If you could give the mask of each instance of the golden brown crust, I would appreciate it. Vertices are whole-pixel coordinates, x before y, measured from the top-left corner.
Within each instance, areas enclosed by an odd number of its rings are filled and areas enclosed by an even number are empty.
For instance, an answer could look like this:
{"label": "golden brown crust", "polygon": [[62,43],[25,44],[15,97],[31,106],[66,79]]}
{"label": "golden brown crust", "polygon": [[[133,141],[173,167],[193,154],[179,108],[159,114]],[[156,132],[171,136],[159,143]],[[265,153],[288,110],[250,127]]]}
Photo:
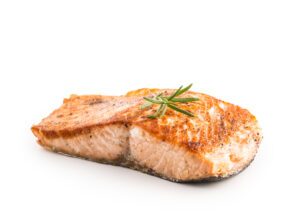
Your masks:
{"label": "golden brown crust", "polygon": [[[142,99],[138,98],[116,97],[108,96],[92,95],[82,96],[72,95],[70,98],[66,99],[61,107],[53,111],[49,116],[45,118],[37,125],[33,125],[32,128],[33,133],[42,132],[44,136],[48,138],[69,137],[80,134],[89,133],[92,128],[115,123],[123,123],[115,118],[119,117],[115,115],[131,106],[136,104]],[[115,119],[111,119],[114,115]]]}
{"label": "golden brown crust", "polygon": [[[154,113],[157,106],[151,109],[139,110],[135,113],[132,109],[126,112],[124,112],[131,122],[145,130],[161,140],[198,152],[203,151],[211,151],[219,146],[221,147],[226,144],[228,144],[231,137],[239,138],[240,136],[236,135],[236,132],[242,129],[249,130],[249,132],[255,132],[254,139],[255,137],[258,144],[261,139],[257,124],[256,118],[247,110],[240,107],[217,99],[207,95],[190,91],[183,96],[192,97],[197,97],[201,100],[185,104],[180,104],[181,108],[189,111],[196,115],[196,116],[192,118],[172,110],[168,110],[165,116],[159,119],[148,119],[147,115]],[[135,96],[154,95],[162,91],[168,94],[175,90],[143,89],[132,91],[127,94],[127,96]],[[238,139],[241,143],[248,140],[248,138],[243,139]]]}
{"label": "golden brown crust", "polygon": [[[65,99],[63,105],[52,113],[39,124],[32,127],[33,133],[38,137],[39,133],[48,138],[67,137],[90,132],[92,128],[99,127],[105,125],[117,123],[132,124],[138,126],[159,139],[195,152],[211,151],[213,149],[228,143],[231,137],[240,138],[234,134],[242,128],[251,132],[255,132],[257,128],[257,122],[255,117],[246,110],[239,107],[204,94],[192,92],[187,92],[182,96],[199,97],[199,101],[179,105],[181,108],[189,111],[196,115],[192,118],[172,110],[167,110],[166,115],[159,119],[150,119],[146,116],[153,113],[157,109],[155,104],[152,108],[140,110],[140,106],[144,101],[142,97],[152,95],[162,91],[168,94],[175,90],[143,89],[129,92],[126,96],[115,97],[109,96],[72,96],[68,99]],[[253,136],[259,142],[261,137],[254,134]]]}

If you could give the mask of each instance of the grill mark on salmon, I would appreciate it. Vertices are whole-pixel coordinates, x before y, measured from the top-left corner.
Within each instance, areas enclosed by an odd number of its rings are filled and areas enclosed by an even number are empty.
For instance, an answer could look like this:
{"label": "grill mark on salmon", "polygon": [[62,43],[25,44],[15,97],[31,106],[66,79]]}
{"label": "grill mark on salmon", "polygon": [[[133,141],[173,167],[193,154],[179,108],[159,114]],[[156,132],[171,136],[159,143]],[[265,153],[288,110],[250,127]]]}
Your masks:
{"label": "grill mark on salmon", "polygon": [[165,116],[159,119],[150,119],[146,116],[152,114],[157,108],[156,104],[151,108],[141,110],[140,105],[144,103],[143,96],[153,96],[158,93],[169,94],[175,90],[165,89],[142,89],[128,92],[125,96],[101,96],[95,95],[81,96],[73,95],[64,101],[63,105],[41,121],[39,124],[32,126],[32,131],[37,138],[39,144],[51,151],[57,152],[94,161],[127,167],[164,178],[172,181],[183,182],[213,180],[228,177],[239,172],[249,165],[255,156],[262,138],[261,130],[255,117],[247,110],[207,95],[190,91],[185,93],[182,97],[198,97],[199,101],[192,102],[185,104],[180,104],[180,107],[193,113],[196,117],[189,117],[172,110],[167,110]]}

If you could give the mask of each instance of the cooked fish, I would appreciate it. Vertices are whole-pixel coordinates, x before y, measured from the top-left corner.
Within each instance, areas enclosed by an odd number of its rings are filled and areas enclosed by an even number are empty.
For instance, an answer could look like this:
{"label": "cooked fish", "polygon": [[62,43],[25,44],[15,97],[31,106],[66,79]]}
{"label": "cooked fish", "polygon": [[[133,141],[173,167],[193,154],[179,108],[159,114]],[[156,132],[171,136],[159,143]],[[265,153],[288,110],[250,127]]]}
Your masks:
{"label": "cooked fish", "polygon": [[196,116],[190,117],[173,110],[167,110],[165,116],[155,119],[150,119],[146,117],[156,111],[158,104],[141,110],[141,106],[144,102],[143,96],[153,96],[161,92],[167,95],[175,91],[168,89],[141,89],[127,93],[123,96],[111,96],[91,95],[81,96],[73,95],[64,101],[63,105],[41,121],[39,124],[32,126],[32,131],[37,138],[39,144],[48,150],[94,161],[127,167],[164,178],[172,181],[181,182],[215,180],[227,177],[238,173],[248,166],[255,157],[262,138],[261,130],[255,117],[247,110],[240,107],[201,93],[189,91],[183,94],[184,97],[198,97],[198,101],[181,104],[181,108],[191,112]]}

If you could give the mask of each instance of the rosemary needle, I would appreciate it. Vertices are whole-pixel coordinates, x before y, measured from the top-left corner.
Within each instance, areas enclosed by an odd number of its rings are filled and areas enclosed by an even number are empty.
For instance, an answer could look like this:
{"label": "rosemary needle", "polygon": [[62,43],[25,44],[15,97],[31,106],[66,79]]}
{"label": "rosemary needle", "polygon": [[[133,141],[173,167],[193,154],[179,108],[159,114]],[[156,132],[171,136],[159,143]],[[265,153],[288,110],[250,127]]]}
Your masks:
{"label": "rosemary needle", "polygon": [[151,119],[159,118],[164,116],[167,109],[168,108],[172,109],[176,111],[191,117],[195,116],[190,112],[186,110],[179,108],[177,103],[185,103],[197,101],[200,99],[198,98],[189,97],[187,98],[179,98],[177,97],[189,90],[192,86],[192,84],[191,84],[186,87],[181,86],[173,93],[169,96],[164,96],[160,93],[152,98],[147,97],[143,97],[146,102],[141,106],[141,110],[149,107],[153,105],[154,104],[160,105],[157,111],[153,114],[148,116],[148,118],[153,118]]}

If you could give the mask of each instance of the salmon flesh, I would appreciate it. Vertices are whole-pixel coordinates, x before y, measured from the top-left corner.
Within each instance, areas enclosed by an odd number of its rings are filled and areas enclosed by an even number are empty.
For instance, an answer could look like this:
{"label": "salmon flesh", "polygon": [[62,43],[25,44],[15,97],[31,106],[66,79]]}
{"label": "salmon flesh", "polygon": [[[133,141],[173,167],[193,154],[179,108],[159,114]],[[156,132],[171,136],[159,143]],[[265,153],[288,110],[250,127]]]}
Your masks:
{"label": "salmon flesh", "polygon": [[247,110],[240,107],[201,93],[189,91],[183,94],[182,97],[198,97],[199,101],[178,104],[180,108],[187,110],[194,114],[194,117],[190,117],[176,111],[168,109],[163,117],[155,119],[151,119],[147,117],[157,111],[158,105],[153,105],[149,108],[141,109],[141,106],[144,102],[143,96],[152,97],[161,92],[166,95],[170,94],[175,90],[167,89],[139,89],[128,93],[123,96],[113,96],[91,95],[80,96],[74,95],[64,101],[62,106],[43,119],[39,124],[32,126],[32,131],[37,138],[39,144],[48,150],[103,163],[127,167],[177,182],[204,181],[222,179],[238,173],[248,166],[254,158],[258,150],[262,137],[261,130],[255,117]]}

